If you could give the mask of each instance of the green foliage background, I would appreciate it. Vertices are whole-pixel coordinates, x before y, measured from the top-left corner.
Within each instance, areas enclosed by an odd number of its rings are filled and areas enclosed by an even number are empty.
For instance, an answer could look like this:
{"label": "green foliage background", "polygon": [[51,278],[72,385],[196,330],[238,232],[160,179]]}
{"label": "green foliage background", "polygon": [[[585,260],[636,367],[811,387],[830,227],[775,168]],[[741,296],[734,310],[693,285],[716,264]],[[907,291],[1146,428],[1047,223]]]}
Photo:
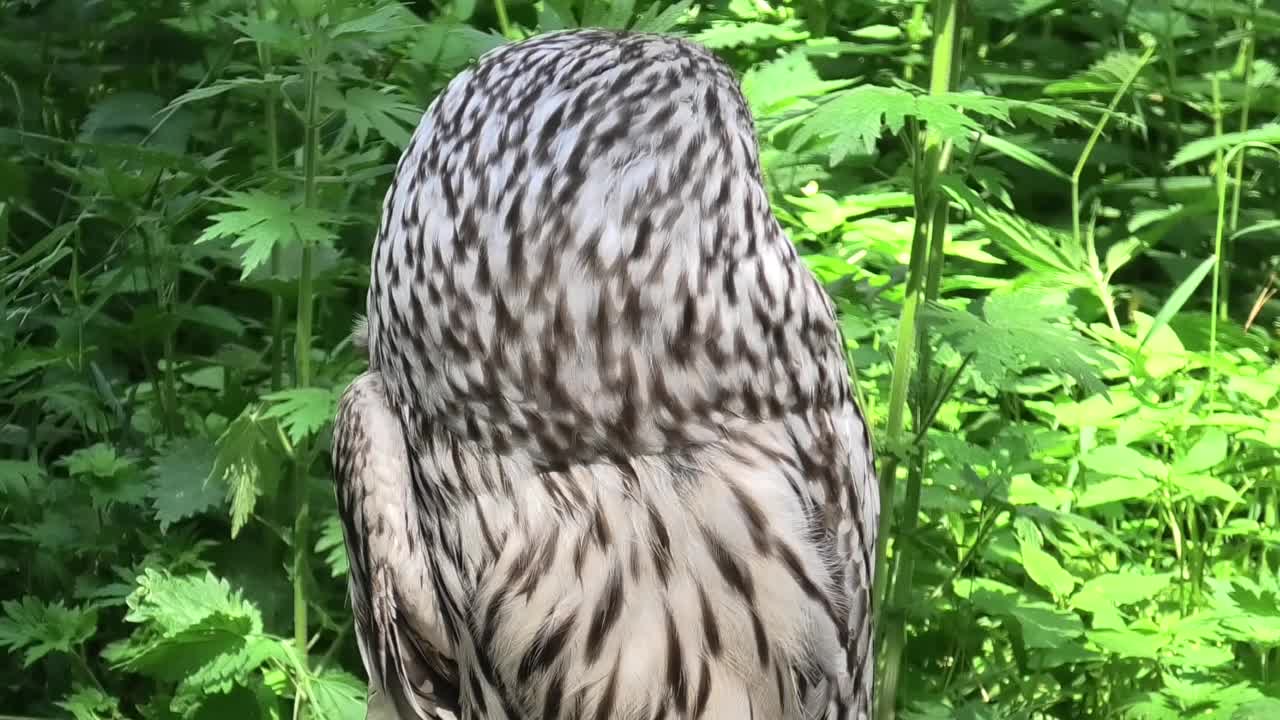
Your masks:
{"label": "green foliage background", "polygon": [[329,425],[338,393],[363,366],[347,335],[363,301],[382,194],[423,108],[458,70],[503,41],[578,24],[681,33],[713,49],[739,71],[759,132],[775,212],[837,301],[865,407],[876,429],[886,500],[878,602],[880,718],[1280,718],[1280,473],[1280,304],[1274,298],[1280,261],[1280,6],[1260,0],[830,0],[639,3],[634,0],[212,0],[0,0],[0,649],[0,715],[89,719],[363,717],[365,688],[345,597],[345,557],[328,474]]}

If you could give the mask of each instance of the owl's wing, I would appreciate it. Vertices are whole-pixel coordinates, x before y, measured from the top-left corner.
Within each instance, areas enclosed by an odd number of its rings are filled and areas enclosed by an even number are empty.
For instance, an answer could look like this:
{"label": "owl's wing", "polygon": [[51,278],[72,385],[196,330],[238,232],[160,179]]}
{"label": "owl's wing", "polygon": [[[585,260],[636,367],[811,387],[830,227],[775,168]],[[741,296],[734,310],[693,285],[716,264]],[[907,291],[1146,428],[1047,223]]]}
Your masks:
{"label": "owl's wing", "polygon": [[859,719],[871,717],[874,679],[873,644],[873,604],[875,559],[880,509],[879,483],[875,468],[873,444],[868,425],[856,402],[851,399],[843,409],[848,447],[848,494],[841,502],[837,540],[840,556],[845,559],[846,588],[850,592],[847,609],[847,669],[854,701],[851,717]]}
{"label": "owl's wing", "polygon": [[332,459],[338,506],[350,565],[349,582],[358,644],[371,683],[369,718],[409,720],[454,720],[459,713],[456,663],[442,627],[425,546],[418,521],[402,427],[387,403],[380,373],[367,372],[356,379],[342,395],[335,423]]}

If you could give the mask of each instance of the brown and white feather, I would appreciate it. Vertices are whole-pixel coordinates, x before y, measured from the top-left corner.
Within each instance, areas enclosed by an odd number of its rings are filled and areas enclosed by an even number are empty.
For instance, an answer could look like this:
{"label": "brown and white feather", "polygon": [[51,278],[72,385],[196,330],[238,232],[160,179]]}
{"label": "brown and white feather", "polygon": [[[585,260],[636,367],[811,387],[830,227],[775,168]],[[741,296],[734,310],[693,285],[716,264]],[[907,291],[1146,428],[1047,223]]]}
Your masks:
{"label": "brown and white feather", "polygon": [[361,648],[374,688],[392,699],[402,720],[454,717],[483,720],[598,718],[815,719],[867,718],[871,709],[870,593],[879,502],[868,429],[850,391],[844,348],[832,304],[773,218],[762,181],[752,120],[732,72],[708,52],[684,40],[640,34],[568,30],[501,47],[453,80],[427,110],[389,188],[372,262],[366,334],[371,368],[344,395],[335,432],[334,467],[351,565],[351,590]]}

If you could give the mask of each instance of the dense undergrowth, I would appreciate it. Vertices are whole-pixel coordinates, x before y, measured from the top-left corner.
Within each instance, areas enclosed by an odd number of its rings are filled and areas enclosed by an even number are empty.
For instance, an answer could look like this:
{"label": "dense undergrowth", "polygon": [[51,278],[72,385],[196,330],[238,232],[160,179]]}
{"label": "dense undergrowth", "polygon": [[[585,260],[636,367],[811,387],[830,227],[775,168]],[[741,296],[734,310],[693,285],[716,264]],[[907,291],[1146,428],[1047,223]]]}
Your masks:
{"label": "dense undergrowth", "polygon": [[328,430],[337,394],[362,366],[346,335],[363,302],[369,253],[385,185],[421,111],[454,72],[506,39],[578,24],[680,32],[714,49],[739,71],[757,122],[776,213],[838,301],[858,381],[880,448],[887,505],[879,593],[881,717],[928,718],[1280,718],[1280,351],[1276,273],[1280,264],[1280,7],[1256,0],[948,0],[640,5],[631,0],[404,3],[355,0],[120,0],[0,0],[0,632],[0,714],[45,718],[363,718],[364,685],[344,591],[345,560],[328,475]]}

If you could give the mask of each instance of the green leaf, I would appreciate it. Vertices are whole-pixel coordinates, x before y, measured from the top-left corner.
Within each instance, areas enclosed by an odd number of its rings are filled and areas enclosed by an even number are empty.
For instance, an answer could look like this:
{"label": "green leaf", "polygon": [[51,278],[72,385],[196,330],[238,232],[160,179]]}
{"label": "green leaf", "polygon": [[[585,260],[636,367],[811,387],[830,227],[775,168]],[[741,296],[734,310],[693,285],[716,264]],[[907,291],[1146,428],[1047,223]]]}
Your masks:
{"label": "green leaf", "polygon": [[217,454],[209,480],[210,484],[223,483],[226,488],[232,518],[231,537],[235,538],[253,512],[257,499],[262,492],[263,474],[271,464],[270,454],[266,450],[266,437],[258,416],[251,407],[247,409],[229,425],[217,442]]}
{"label": "green leaf", "polygon": [[1144,478],[1117,478],[1089,484],[1080,494],[1076,504],[1080,508],[1087,508],[1109,503],[1129,500],[1149,498],[1159,486],[1155,480]]}
{"label": "green leaf", "polygon": [[991,149],[1005,156],[1030,168],[1037,170],[1064,181],[1070,182],[1070,176],[1065,172],[1029,150],[1021,146],[992,135],[983,133],[979,138],[980,145]]}
{"label": "green leaf", "polygon": [[895,88],[865,85],[840,94],[824,104],[807,119],[796,133],[791,147],[798,147],[814,139],[822,138],[829,141],[828,152],[832,166],[838,164],[849,155],[872,155],[877,142],[885,129],[895,133],[902,129],[906,118],[917,114],[916,98],[907,91]]}
{"label": "green leaf", "polygon": [[757,118],[779,113],[804,102],[804,98],[826,94],[834,90],[848,85],[849,81],[824,81],[819,77],[806,52],[798,49],[785,54],[779,59],[753,66],[743,77],[742,90],[753,113]]}
{"label": "green leaf", "polygon": [[106,694],[102,690],[92,687],[77,686],[71,694],[55,704],[70,713],[75,720],[124,720],[125,716],[119,710],[119,700]]}
{"label": "green leaf", "polygon": [[344,113],[349,127],[354,131],[360,145],[364,145],[370,130],[374,130],[382,137],[402,149],[409,144],[412,128],[421,120],[422,110],[404,99],[396,90],[381,92],[366,88],[352,88],[342,95],[339,107]]}
{"label": "green leaf", "polygon": [[42,483],[47,476],[43,468],[36,462],[0,459],[0,495],[11,499],[16,498],[29,498],[31,493],[35,486]]}
{"label": "green leaf", "polygon": [[1031,541],[1024,539],[1020,544],[1022,567],[1033,581],[1048,591],[1056,598],[1069,595],[1078,581],[1074,576],[1065,570],[1057,560]]}
{"label": "green leaf", "polygon": [[340,670],[325,670],[310,679],[309,683],[315,710],[320,720],[364,720],[368,685],[357,678]]}
{"label": "green leaf", "polygon": [[972,356],[972,369],[987,382],[998,386],[1018,372],[1032,368],[1042,368],[1072,378],[1090,392],[1104,391],[1095,367],[1105,367],[1108,363],[1097,347],[1065,324],[1072,312],[1064,291],[1021,291],[989,295],[981,305],[981,318],[966,311],[948,309],[934,304],[927,311],[939,321],[937,331],[950,342],[961,355]]}
{"label": "green leaf", "polygon": [[1106,445],[1092,449],[1080,459],[1085,465],[1096,472],[1111,476],[1129,478],[1162,477],[1167,474],[1167,467],[1159,460],[1126,446],[1114,445]]}
{"label": "green leaf", "polygon": [[1227,151],[1237,146],[1249,143],[1268,144],[1272,145],[1280,144],[1280,123],[1271,123],[1258,128],[1242,131],[1224,133],[1191,141],[1178,150],[1168,164],[1171,169],[1181,165],[1196,161],[1221,151]]}
{"label": "green leaf", "polygon": [[324,427],[333,420],[336,411],[338,396],[334,389],[326,388],[309,387],[289,389],[267,395],[263,398],[269,403],[262,417],[279,419],[281,427],[285,429],[291,442],[295,445]]}
{"label": "green leaf", "polygon": [[1169,321],[1186,303],[1213,267],[1217,259],[1215,255],[1211,255],[1203,261],[1184,279],[1170,296],[1155,317],[1151,326],[1139,344],[1139,349],[1145,346],[1155,332],[1167,325]]}
{"label": "green leaf", "polygon": [[630,28],[632,32],[647,33],[668,33],[685,21],[686,17],[693,6],[693,0],[679,0],[664,7],[664,3],[660,0],[650,4],[636,19]]}
{"label": "green leaf", "polygon": [[23,667],[28,667],[50,653],[62,653],[73,654],[97,631],[97,612],[94,608],[68,607],[61,601],[48,604],[35,597],[25,596],[19,600],[3,601],[4,617],[0,617],[0,647],[5,647],[12,651],[23,651]]}
{"label": "green leaf", "polygon": [[723,50],[733,48],[792,43],[805,39],[808,35],[803,30],[803,24],[795,19],[779,24],[752,21],[746,22],[712,21],[707,29],[701,31],[693,36],[693,40],[711,49]]}
{"label": "green leaf", "polygon": [[324,210],[304,208],[262,191],[233,191],[216,201],[239,209],[211,215],[215,222],[204,230],[195,242],[202,243],[221,238],[231,238],[233,248],[243,248],[241,280],[245,278],[256,268],[265,263],[274,247],[283,247],[296,243],[326,243],[332,241],[336,236],[329,226],[338,224],[339,217]]}
{"label": "green leaf", "polygon": [[331,577],[338,578],[346,577],[349,571],[349,561],[346,550],[341,521],[336,515],[330,515],[325,517],[320,526],[320,534],[315,546],[315,551],[323,555],[326,564],[330,570]]}
{"label": "green leaf", "polygon": [[216,457],[216,450],[212,444],[202,438],[188,437],[169,442],[151,469],[151,483],[148,493],[151,498],[156,518],[160,522],[162,531],[166,531],[171,524],[206,511],[222,502],[226,491],[223,483],[212,481],[211,474]]}
{"label": "green leaf", "polygon": [[1193,446],[1180,458],[1173,464],[1173,470],[1178,473],[1189,474],[1210,470],[1221,463],[1227,458],[1228,444],[1228,438],[1225,432],[1218,428],[1206,428],[1203,433]]}
{"label": "green leaf", "polygon": [[1145,574],[1127,571],[1104,574],[1087,580],[1081,588],[1070,600],[1072,606],[1085,611],[1095,612],[1102,609],[1134,604],[1150,600],[1164,591],[1170,584],[1173,577],[1171,573]]}

